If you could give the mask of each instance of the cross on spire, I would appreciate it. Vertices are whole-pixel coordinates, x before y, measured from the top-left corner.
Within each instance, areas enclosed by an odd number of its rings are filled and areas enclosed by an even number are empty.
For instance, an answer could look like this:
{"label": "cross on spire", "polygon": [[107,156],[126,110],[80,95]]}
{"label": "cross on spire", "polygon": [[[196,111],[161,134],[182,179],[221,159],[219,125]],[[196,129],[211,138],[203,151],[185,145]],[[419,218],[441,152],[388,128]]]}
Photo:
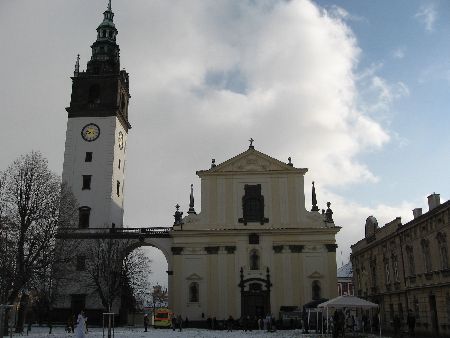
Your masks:
{"label": "cross on spire", "polygon": [[253,148],[252,149],[254,148],[253,144],[254,140],[255,139],[251,138],[249,140],[250,143],[249,148]]}
{"label": "cross on spire", "polygon": [[109,0],[108,5],[108,10],[111,11],[112,9],[111,4],[111,0]]}

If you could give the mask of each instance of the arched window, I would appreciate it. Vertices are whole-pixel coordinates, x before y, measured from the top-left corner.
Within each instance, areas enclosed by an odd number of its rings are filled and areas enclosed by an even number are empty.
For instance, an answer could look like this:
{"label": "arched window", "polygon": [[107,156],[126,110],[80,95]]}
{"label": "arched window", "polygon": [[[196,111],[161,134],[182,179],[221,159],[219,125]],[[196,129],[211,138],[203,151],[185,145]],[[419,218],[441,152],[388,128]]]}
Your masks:
{"label": "arched window", "polygon": [[196,282],[192,282],[189,286],[189,302],[195,303],[199,302],[199,284]]}
{"label": "arched window", "polygon": [[257,250],[256,249],[252,249],[250,253],[250,270],[259,270],[260,268],[260,258]]}
{"label": "arched window", "polygon": [[439,232],[437,235],[437,237],[439,249],[441,260],[441,265],[444,270],[449,268],[448,259],[448,247],[445,233]]}
{"label": "arched window", "polygon": [[321,299],[321,290],[320,281],[316,280],[315,279],[312,283],[312,300],[317,300]]}
{"label": "arched window", "polygon": [[87,206],[83,206],[79,208],[79,228],[87,228],[89,227],[90,219],[90,214],[91,208]]}
{"label": "arched window", "polygon": [[89,89],[89,93],[88,102],[91,103],[100,103],[100,86],[97,84],[93,84]]}

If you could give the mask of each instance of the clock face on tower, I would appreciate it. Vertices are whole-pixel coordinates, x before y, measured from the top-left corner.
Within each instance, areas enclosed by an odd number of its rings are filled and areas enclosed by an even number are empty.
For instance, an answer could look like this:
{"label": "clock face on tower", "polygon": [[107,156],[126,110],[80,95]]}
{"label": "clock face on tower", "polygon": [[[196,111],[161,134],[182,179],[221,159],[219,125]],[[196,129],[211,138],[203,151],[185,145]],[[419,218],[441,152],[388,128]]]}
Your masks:
{"label": "clock face on tower", "polygon": [[85,141],[90,142],[94,141],[99,137],[100,133],[100,129],[98,125],[91,123],[83,127],[81,133],[82,137]]}
{"label": "clock face on tower", "polygon": [[118,145],[120,150],[122,150],[124,145],[123,138],[123,134],[120,130],[118,136]]}

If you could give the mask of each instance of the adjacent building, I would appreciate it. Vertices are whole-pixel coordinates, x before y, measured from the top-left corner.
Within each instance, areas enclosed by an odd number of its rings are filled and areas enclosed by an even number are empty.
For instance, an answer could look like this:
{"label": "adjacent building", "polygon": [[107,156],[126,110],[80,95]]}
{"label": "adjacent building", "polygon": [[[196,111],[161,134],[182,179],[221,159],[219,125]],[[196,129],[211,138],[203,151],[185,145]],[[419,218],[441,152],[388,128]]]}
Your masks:
{"label": "adjacent building", "polygon": [[412,310],[416,318],[416,332],[428,333],[434,336],[441,335],[450,335],[450,275],[448,251],[448,238],[450,234],[450,201],[440,204],[440,194],[433,193],[428,198],[429,209],[425,214],[420,207],[413,210],[414,219],[402,225],[401,219],[397,218],[380,228],[375,217],[371,216],[367,218],[365,226],[365,238],[353,245],[351,258],[356,295],[380,304],[382,324],[385,328],[391,328],[394,315],[398,315],[405,326],[407,311]]}
{"label": "adjacent building", "polygon": [[352,265],[351,261],[337,269],[338,296],[342,296],[349,295],[354,296],[353,273]]}

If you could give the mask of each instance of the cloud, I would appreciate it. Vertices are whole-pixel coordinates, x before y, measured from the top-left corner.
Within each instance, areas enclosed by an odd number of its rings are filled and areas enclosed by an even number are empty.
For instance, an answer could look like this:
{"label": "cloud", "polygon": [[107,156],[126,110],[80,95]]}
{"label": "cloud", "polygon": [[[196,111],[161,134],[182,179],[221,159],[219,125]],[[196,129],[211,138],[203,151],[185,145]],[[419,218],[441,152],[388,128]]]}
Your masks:
{"label": "cloud", "polygon": [[405,57],[406,53],[406,48],[404,47],[397,47],[392,53],[392,57],[395,59],[403,59]]}
{"label": "cloud", "polygon": [[433,3],[429,3],[429,4],[421,6],[418,11],[414,16],[418,21],[424,25],[426,31],[431,32],[433,31],[435,22],[437,18],[437,12],[434,4]]}
{"label": "cloud", "polygon": [[[306,179],[318,181],[324,194],[336,187],[379,180],[358,157],[368,151],[379,150],[390,141],[390,133],[379,115],[390,110],[395,100],[408,94],[408,88],[402,82],[392,83],[378,75],[379,65],[360,71],[358,67],[361,51],[354,33],[346,22],[353,17],[341,8],[324,9],[307,0],[228,1],[136,0],[130,3],[118,2],[114,8],[121,54],[121,64],[130,74],[131,101],[129,115],[132,126],[127,140],[125,224],[129,226],[169,226],[173,221],[174,204],[179,203],[184,211],[189,201],[190,184],[194,183],[198,212],[201,208],[199,194],[200,182],[194,172],[209,167],[212,157],[219,163],[247,149],[249,137],[254,137],[256,149],[284,161],[291,155],[295,166],[310,168]],[[40,4],[16,2],[8,3],[8,15],[0,13],[0,37],[4,37],[5,63],[21,67],[3,67],[2,75],[10,80],[0,85],[0,91],[8,96],[4,125],[28,126],[27,137],[21,137],[12,127],[8,129],[3,143],[15,143],[14,151],[24,152],[35,147],[52,156],[51,163],[61,163],[63,157],[66,116],[63,112],[70,99],[70,75],[75,57],[80,48],[82,60],[90,59],[89,47],[96,35],[95,29],[100,20],[104,5],[93,14],[93,1],[84,0],[79,2],[52,2],[52,12]],[[373,211],[361,205],[350,204],[330,195],[336,214],[345,229],[353,229]],[[10,162],[16,155],[8,147],[8,154],[0,160]],[[24,29],[19,23],[33,21],[33,31]],[[26,50],[38,50],[34,58],[27,58]],[[52,137],[42,137],[44,131],[52,130]],[[8,35],[10,31],[18,32],[12,40]],[[355,207],[361,211],[352,215]]]}

